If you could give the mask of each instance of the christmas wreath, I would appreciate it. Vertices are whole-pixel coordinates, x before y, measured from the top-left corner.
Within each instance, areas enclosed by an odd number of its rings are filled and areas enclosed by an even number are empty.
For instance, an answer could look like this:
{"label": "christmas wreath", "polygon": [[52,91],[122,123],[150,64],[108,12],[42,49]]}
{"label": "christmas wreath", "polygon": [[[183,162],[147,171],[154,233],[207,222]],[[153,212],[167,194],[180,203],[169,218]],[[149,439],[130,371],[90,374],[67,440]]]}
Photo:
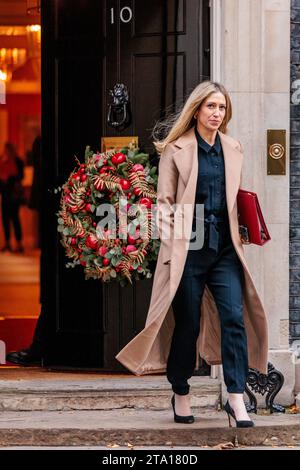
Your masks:
{"label": "christmas wreath", "polygon": [[[131,144],[120,151],[115,150],[94,153],[88,146],[85,153],[85,163],[81,163],[75,156],[77,165],[64,185],[55,191],[61,191],[60,208],[58,214],[58,230],[67,257],[73,260],[65,265],[72,268],[79,264],[84,268],[85,278],[101,279],[106,282],[113,280],[118,281],[123,286],[132,283],[132,279],[152,278],[151,264],[157,259],[160,241],[157,234],[155,221],[156,211],[157,168],[151,165],[148,154],[142,153]],[[110,218],[103,215],[109,213]]]}

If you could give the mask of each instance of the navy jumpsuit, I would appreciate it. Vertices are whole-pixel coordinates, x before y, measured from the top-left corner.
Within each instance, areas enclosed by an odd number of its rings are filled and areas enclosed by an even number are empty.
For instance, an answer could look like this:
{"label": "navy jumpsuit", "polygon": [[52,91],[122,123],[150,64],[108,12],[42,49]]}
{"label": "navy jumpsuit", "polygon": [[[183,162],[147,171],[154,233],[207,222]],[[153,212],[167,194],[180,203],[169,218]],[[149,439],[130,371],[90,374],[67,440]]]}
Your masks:
{"label": "navy jumpsuit", "polygon": [[[204,244],[202,248],[197,250],[188,250],[186,262],[181,280],[172,302],[175,324],[167,366],[167,378],[172,385],[172,389],[176,394],[185,395],[189,393],[188,379],[193,375],[196,363],[196,344],[200,327],[200,307],[205,286],[208,286],[215,300],[220,319],[221,329],[221,350],[224,379],[228,393],[244,393],[248,370],[247,340],[243,317],[243,311],[242,292],[244,280],[243,268],[231,240],[226,199],[224,156],[219,135],[217,133],[214,145],[210,146],[201,136],[195,126],[195,131],[198,144],[198,173],[195,203],[204,204]],[[193,230],[195,230],[196,218],[194,209]]]}

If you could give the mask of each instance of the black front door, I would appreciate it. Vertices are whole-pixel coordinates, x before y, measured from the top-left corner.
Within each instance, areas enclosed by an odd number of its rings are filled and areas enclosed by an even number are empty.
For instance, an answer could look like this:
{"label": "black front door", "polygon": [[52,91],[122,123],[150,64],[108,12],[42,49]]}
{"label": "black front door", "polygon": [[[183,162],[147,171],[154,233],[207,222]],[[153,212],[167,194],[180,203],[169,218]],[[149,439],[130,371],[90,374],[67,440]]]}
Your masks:
{"label": "black front door", "polygon": [[[138,136],[140,147],[156,161],[151,138],[151,130],[156,120],[164,116],[167,111],[177,111],[185,98],[196,85],[210,76],[209,49],[209,0],[63,0],[44,1],[42,3],[42,113],[44,210],[42,216],[42,291],[43,313],[46,319],[47,363],[68,366],[117,370],[119,365],[113,356],[143,327],[151,292],[151,280],[144,281],[137,286],[122,288],[115,284],[105,285],[99,281],[86,281],[79,267],[72,270],[65,268],[66,259],[56,229],[56,214],[60,198],[54,193],[54,188],[63,183],[74,166],[74,154],[82,160],[85,146],[90,145],[95,150],[100,149],[101,136]],[[110,98],[109,92],[116,83],[123,83],[129,90],[131,118],[129,125],[120,131],[106,122]]]}
{"label": "black front door", "polygon": [[[209,12],[208,1],[194,0],[149,0],[145,1],[127,0],[107,0],[105,9],[106,19],[106,35],[107,53],[104,59],[104,78],[103,89],[104,103],[108,98],[108,89],[113,87],[116,80],[127,85],[130,91],[130,100],[132,111],[132,124],[123,133],[127,135],[138,135],[141,143],[147,152],[152,153],[153,147],[150,137],[150,130],[158,118],[163,117],[166,111],[174,111],[178,110],[186,95],[200,82],[209,78]],[[103,121],[102,132],[106,135],[115,134]]]}

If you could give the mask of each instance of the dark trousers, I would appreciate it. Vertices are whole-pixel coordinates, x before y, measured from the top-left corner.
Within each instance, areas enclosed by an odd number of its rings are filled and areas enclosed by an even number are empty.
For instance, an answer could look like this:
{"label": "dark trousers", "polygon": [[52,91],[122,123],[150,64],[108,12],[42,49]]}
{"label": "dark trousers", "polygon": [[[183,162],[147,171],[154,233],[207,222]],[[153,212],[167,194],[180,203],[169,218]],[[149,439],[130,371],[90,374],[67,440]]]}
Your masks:
{"label": "dark trousers", "polygon": [[10,197],[4,194],[2,196],[2,220],[6,242],[8,243],[10,240],[10,227],[11,221],[13,224],[16,239],[19,243],[22,239],[22,230],[20,220],[19,212],[20,204],[12,201]]}
{"label": "dark trousers", "polygon": [[199,333],[200,323],[200,307],[205,284],[209,287],[217,306],[221,325],[221,349],[224,378],[228,393],[244,393],[248,370],[247,341],[243,318],[242,293],[244,278],[243,267],[236,253],[229,235],[228,231],[219,238],[219,248],[217,252],[210,249],[206,241],[203,248],[199,250],[189,250],[181,280],[172,302],[175,324],[167,366],[167,377],[172,386],[172,390],[177,394],[184,395],[189,393],[188,379],[193,375],[196,363],[196,344]]}

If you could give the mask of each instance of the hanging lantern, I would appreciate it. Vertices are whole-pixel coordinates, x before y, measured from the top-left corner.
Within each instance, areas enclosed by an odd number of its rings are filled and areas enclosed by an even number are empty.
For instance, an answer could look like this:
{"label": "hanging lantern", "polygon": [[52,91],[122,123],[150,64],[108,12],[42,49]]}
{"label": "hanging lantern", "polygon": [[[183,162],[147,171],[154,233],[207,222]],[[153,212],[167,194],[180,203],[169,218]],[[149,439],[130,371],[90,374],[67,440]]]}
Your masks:
{"label": "hanging lantern", "polygon": [[40,14],[40,0],[27,0],[27,15],[34,16],[39,16]]}

